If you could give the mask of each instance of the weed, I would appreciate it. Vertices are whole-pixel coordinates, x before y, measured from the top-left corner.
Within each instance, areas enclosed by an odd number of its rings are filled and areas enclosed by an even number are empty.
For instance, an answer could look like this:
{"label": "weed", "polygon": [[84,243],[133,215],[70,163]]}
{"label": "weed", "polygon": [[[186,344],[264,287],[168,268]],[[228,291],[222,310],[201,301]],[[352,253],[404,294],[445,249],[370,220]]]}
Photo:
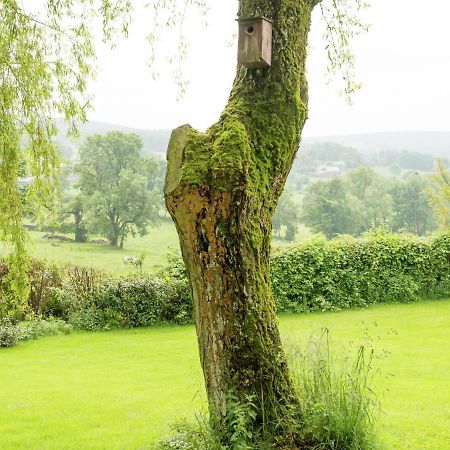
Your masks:
{"label": "weed", "polygon": [[[371,387],[375,373],[373,366],[374,352],[363,346],[358,347],[356,359],[352,362],[349,356],[337,358],[330,342],[329,332],[325,329],[320,335],[309,339],[306,346],[292,345],[288,346],[288,355],[294,388],[300,401],[300,411],[293,409],[280,419],[281,423],[266,424],[264,429],[256,423],[257,411],[254,398],[250,395],[242,402],[233,394],[228,395],[225,419],[214,421],[214,414],[209,422],[204,415],[194,424],[183,422],[174,426],[175,434],[158,444],[157,449],[247,450],[277,448],[289,449],[300,448],[315,450],[371,450],[377,448],[374,429],[378,403]],[[279,435],[281,429],[285,435]]]}
{"label": "weed", "polygon": [[301,401],[301,424],[300,431],[304,441],[314,443],[314,449],[370,450],[376,447],[374,436],[374,425],[379,405],[372,388],[375,371],[373,366],[374,358],[374,351],[361,345],[357,351],[356,359],[352,360],[348,352],[337,351],[332,347],[328,329],[324,329],[320,335],[311,337],[304,349],[297,345],[289,348],[288,355],[292,377],[296,389]]}

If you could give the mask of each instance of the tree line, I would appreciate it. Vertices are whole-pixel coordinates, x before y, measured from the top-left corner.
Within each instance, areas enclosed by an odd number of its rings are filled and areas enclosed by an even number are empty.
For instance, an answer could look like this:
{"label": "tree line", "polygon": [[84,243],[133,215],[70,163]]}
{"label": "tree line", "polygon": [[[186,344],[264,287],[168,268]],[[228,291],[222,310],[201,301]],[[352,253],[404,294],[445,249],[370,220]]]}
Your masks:
{"label": "tree line", "polygon": [[[66,165],[62,182],[64,190],[61,203],[53,205],[51,209],[56,219],[51,226],[47,224],[43,229],[64,233],[73,233],[75,242],[86,242],[89,235],[105,237],[111,245],[123,248],[127,236],[146,235],[150,227],[159,225],[164,208],[162,190],[165,168],[165,161],[143,154],[143,141],[138,135],[112,130],[104,135],[88,136],[80,148],[77,163]],[[374,226],[385,225],[394,231],[403,231],[423,235],[437,228],[440,217],[446,214],[438,211],[439,206],[448,208],[447,202],[442,205],[439,194],[439,176],[431,177],[411,171],[402,178],[384,176],[367,167],[359,167],[338,178],[310,183],[301,205],[295,201],[293,192],[288,190],[282,195],[272,221],[274,235],[280,240],[295,241],[300,222],[316,233],[322,233],[329,239],[341,234],[360,235]],[[356,150],[338,146],[325,146],[321,149],[335,148],[340,153],[335,155],[344,158],[351,162]],[[28,208],[30,218],[39,221],[32,213],[32,209]],[[445,162],[441,162],[441,170],[445,171]],[[320,158],[324,155],[320,150],[316,158]],[[24,166],[22,173],[27,174]]]}
{"label": "tree line", "polygon": [[[310,184],[304,197],[301,206],[294,201],[292,192],[287,191],[281,198],[275,214],[273,224],[276,235],[285,240],[295,240],[295,235],[299,223],[303,223],[315,233],[323,233],[328,239],[343,234],[358,236],[373,227],[386,226],[396,232],[404,231],[422,236],[438,228],[446,229],[448,225],[448,198],[443,191],[449,187],[439,175],[430,176],[411,171],[402,178],[397,178],[380,175],[370,168],[360,167],[349,172],[341,177],[328,180],[319,180]],[[442,171],[445,171],[445,166],[442,162]],[[286,233],[280,233],[283,226]]]}
{"label": "tree line", "polygon": [[[366,153],[358,150],[352,147],[345,146],[334,142],[320,142],[302,147],[299,155],[294,162],[288,181],[289,188],[293,190],[303,190],[305,186],[310,182],[310,178],[316,176],[317,170],[324,166],[332,166],[337,165],[343,170],[349,170],[361,167],[369,167],[373,168],[380,167],[386,168],[391,176],[398,177],[405,173],[405,171],[415,171],[433,173],[436,169],[436,161],[434,157],[430,155],[414,151],[406,150],[382,150]],[[442,159],[442,164],[447,167],[450,165],[449,159]]]}

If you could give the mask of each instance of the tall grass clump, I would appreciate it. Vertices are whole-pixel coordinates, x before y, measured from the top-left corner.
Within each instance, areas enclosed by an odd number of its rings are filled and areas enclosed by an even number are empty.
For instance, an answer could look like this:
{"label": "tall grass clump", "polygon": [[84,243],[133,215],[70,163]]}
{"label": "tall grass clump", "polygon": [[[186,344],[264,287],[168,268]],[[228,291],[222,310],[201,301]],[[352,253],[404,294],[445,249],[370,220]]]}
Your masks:
{"label": "tall grass clump", "polygon": [[329,332],[326,328],[319,335],[315,334],[303,346],[291,343],[287,345],[289,362],[294,389],[300,400],[300,410],[286,411],[286,415],[280,418],[280,423],[259,425],[255,423],[257,412],[251,397],[244,404],[231,395],[227,404],[227,413],[219,428],[213,416],[209,419],[205,413],[198,417],[196,423],[180,422],[171,426],[172,434],[155,445],[157,450],[184,449],[209,450],[264,450],[275,449],[292,450],[296,449],[321,450],[373,450],[378,448],[374,429],[378,411],[378,402],[372,388],[377,371],[374,368],[374,350],[361,345],[354,356],[331,344]]}
{"label": "tall grass clump", "polygon": [[309,443],[308,448],[316,450],[369,450],[377,448],[374,430],[375,422],[379,408],[378,402],[372,388],[376,371],[374,367],[374,350],[360,345],[355,356],[331,345],[329,331],[325,328],[320,334],[310,338],[305,346],[288,345],[288,355],[292,378],[301,402],[301,423],[300,432],[303,436],[303,441]]}

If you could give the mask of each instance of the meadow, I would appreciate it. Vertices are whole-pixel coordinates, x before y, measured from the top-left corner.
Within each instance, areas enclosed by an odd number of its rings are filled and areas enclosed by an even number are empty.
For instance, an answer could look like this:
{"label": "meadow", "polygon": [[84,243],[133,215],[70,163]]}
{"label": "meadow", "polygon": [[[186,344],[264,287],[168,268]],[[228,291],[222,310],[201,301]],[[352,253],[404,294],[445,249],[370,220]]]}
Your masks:
{"label": "meadow", "polygon": [[[193,419],[195,414],[205,407],[204,396],[194,326],[161,327],[93,333],[74,333],[70,335],[43,338],[0,351],[0,450],[42,449],[51,450],[149,449],[156,440],[168,432],[168,424],[179,418]],[[450,450],[450,358],[448,347],[450,336],[450,299],[439,301],[425,301],[413,304],[385,304],[359,310],[281,316],[280,323],[283,339],[288,342],[304,341],[313,331],[325,326],[329,329],[337,348],[344,346],[355,350],[360,343],[376,349],[375,365],[379,371],[376,387],[382,410],[377,428],[384,450]]]}
{"label": "meadow", "polygon": [[[123,249],[112,247],[108,244],[64,242],[55,241],[41,238],[45,233],[34,231],[30,232],[30,240],[29,251],[32,256],[58,263],[69,263],[77,265],[93,267],[117,275],[138,271],[136,267],[124,264],[123,257],[128,255],[139,256],[145,252],[145,258],[143,266],[143,271],[155,271],[160,266],[165,265],[167,253],[178,251],[178,238],[175,227],[171,221],[163,221],[159,227],[149,228],[149,234],[143,237],[137,236],[128,238]],[[7,253],[7,249],[4,244],[0,242],[0,257]]]}

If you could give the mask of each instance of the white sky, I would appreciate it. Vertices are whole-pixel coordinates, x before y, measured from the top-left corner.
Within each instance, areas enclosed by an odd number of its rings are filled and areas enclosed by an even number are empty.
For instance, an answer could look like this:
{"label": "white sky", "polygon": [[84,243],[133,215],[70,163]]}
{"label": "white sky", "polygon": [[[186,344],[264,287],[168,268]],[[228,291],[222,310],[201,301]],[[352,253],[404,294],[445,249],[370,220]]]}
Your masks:
{"label": "white sky", "polygon": [[[337,87],[325,85],[326,58],[319,11],[315,12],[310,38],[310,53],[308,63],[308,76],[310,87],[310,117],[304,131],[304,136],[318,136],[383,131],[412,131],[431,130],[450,131],[450,2],[446,0],[372,0],[372,5],[366,15],[371,27],[369,33],[357,38],[355,43],[357,79],[363,83],[363,88],[355,95],[353,106],[348,106],[337,93]],[[226,101],[235,72],[236,48],[228,45],[236,29],[237,0],[211,0],[212,7],[206,29],[195,16],[184,28],[190,39],[190,57],[184,64],[185,77],[191,81],[188,92],[182,101],[177,102],[177,89],[170,79],[168,66],[160,70],[161,77],[154,82],[147,64],[149,49],[144,37],[151,29],[151,13],[147,10],[139,11],[127,41],[121,41],[114,51],[103,48],[99,51],[100,71],[96,81],[91,86],[91,91],[95,96],[95,111],[90,114],[90,119],[133,127],[150,129],[173,128],[187,122],[199,129],[205,129],[217,119]],[[166,44],[161,43],[161,51],[165,52]]]}

